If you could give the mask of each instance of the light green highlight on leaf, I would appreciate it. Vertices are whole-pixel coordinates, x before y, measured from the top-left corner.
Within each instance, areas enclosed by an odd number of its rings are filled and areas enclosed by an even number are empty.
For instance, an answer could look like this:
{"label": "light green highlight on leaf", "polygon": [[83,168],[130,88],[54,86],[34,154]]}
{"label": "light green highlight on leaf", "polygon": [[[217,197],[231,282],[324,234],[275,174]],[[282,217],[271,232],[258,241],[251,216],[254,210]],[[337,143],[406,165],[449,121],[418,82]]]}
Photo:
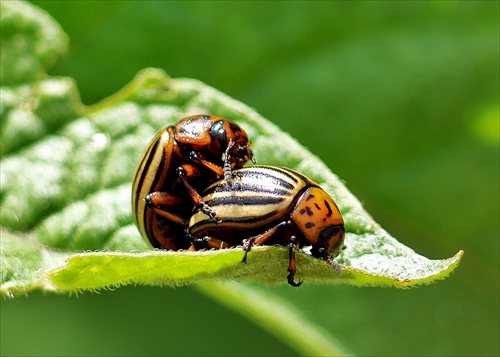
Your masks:
{"label": "light green highlight on leaf", "polygon": [[473,123],[473,131],[476,136],[484,143],[498,146],[500,143],[500,109],[498,105],[494,106],[491,106],[482,110],[475,119]]}

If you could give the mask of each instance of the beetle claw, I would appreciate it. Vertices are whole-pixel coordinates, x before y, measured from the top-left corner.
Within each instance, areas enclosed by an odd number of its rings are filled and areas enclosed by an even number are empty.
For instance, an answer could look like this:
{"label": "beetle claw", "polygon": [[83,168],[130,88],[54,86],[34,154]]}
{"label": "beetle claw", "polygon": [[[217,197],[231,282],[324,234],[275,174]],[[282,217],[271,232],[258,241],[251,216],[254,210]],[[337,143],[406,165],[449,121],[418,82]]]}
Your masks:
{"label": "beetle claw", "polygon": [[203,204],[201,208],[201,211],[208,216],[209,216],[210,219],[217,224],[221,223],[221,220],[219,220],[216,218],[217,212],[211,209],[207,204]]}
{"label": "beetle claw", "polygon": [[301,285],[302,285],[303,281],[301,280],[300,280],[297,282],[295,282],[295,277],[293,273],[290,273],[287,277],[288,282],[291,286],[298,287]]}
{"label": "beetle claw", "polygon": [[189,154],[189,159],[193,161],[198,161],[200,160],[200,156],[195,151],[191,151]]}
{"label": "beetle claw", "polygon": [[245,251],[244,255],[241,262],[244,263],[248,262],[247,261],[247,259],[248,251]]}
{"label": "beetle claw", "polygon": [[251,237],[253,238],[245,239],[244,239],[242,243],[243,243],[244,256],[242,260],[243,263],[246,263],[248,253],[251,249],[255,241],[255,237]]}

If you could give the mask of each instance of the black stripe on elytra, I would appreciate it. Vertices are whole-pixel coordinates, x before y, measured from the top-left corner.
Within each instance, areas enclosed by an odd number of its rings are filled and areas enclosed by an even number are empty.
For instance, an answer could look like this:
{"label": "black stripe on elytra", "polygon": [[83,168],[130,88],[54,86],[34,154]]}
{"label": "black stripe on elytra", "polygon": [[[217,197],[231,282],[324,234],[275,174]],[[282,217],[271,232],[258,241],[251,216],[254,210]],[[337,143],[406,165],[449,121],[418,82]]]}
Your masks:
{"label": "black stripe on elytra", "polygon": [[171,162],[171,157],[166,157],[166,155],[170,155],[171,156],[172,152],[166,153],[163,147],[161,148],[160,147],[161,152],[161,155],[158,167],[157,168],[155,176],[151,186],[150,189],[155,191],[159,189],[160,189],[160,187],[164,185],[164,181],[167,177],[169,173],[164,171],[169,170]]}
{"label": "black stripe on elytra", "polygon": [[215,193],[232,192],[243,193],[249,192],[255,194],[271,194],[281,196],[290,196],[290,192],[286,190],[282,189],[276,188],[270,190],[259,186],[246,184],[247,183],[234,182],[230,185],[227,185],[225,181],[222,183],[212,187],[203,192],[203,196],[211,195]]}
{"label": "black stripe on elytra", "polygon": [[278,204],[284,201],[285,199],[281,197],[257,196],[242,195],[244,196],[233,196],[217,197],[204,202],[209,206],[214,208],[221,205],[261,205]]}
{"label": "black stripe on elytra", "polygon": [[[141,175],[138,182],[137,181],[136,190],[136,194],[137,192],[136,198],[135,207],[138,207],[138,204],[139,200],[144,199],[144,197],[139,197],[139,194],[144,184],[144,181],[147,175],[147,172],[151,164],[154,155],[151,155],[152,152],[156,152],[159,142],[159,140],[157,140],[152,147],[148,150],[148,154],[144,157],[139,166],[141,171],[136,173]],[[146,164],[143,164],[144,160],[146,160]]]}
{"label": "black stripe on elytra", "polygon": [[[254,228],[255,223],[265,220],[276,215],[278,211],[274,210],[263,215],[257,216],[246,216],[224,217],[217,217],[222,220],[217,225],[217,227],[226,228],[226,224],[241,224],[241,227],[235,228],[245,230]],[[208,217],[200,221],[195,224],[189,228],[190,232],[196,235],[196,231],[199,229],[203,229],[203,226],[207,225],[207,227],[213,227],[215,224]]]}
{"label": "black stripe on elytra", "polygon": [[277,172],[278,172],[286,176],[292,181],[295,183],[298,183],[298,181],[296,177],[291,174],[288,170],[281,168],[267,167],[267,169]]}
{"label": "black stripe on elytra", "polygon": [[274,185],[278,186],[283,187],[290,190],[294,189],[294,185],[287,181],[271,174],[269,171],[277,172],[283,175],[288,177],[294,183],[298,182],[295,177],[292,176],[283,170],[273,168],[256,166],[251,168],[234,172],[234,175],[239,178],[252,177],[257,180],[264,181],[271,181]]}

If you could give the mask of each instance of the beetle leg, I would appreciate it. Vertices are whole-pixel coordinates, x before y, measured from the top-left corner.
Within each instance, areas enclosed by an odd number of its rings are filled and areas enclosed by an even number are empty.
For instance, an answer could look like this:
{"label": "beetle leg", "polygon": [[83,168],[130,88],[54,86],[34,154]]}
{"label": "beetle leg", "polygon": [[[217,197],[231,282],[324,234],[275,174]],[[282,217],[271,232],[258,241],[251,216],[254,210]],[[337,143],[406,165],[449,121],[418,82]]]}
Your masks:
{"label": "beetle leg", "polygon": [[297,244],[296,242],[296,238],[297,237],[293,236],[290,238],[289,251],[289,265],[288,270],[289,274],[287,277],[288,283],[293,286],[296,287],[300,286],[302,283],[301,279],[299,282],[295,282],[296,266],[295,249]]}
{"label": "beetle leg", "polygon": [[224,169],[217,165],[201,157],[197,152],[193,151],[191,151],[189,155],[190,160],[191,160],[201,165],[215,173],[218,176],[222,176],[224,173]]}
{"label": "beetle leg", "polygon": [[230,248],[233,246],[232,245],[225,242],[224,241],[207,236],[206,236],[202,238],[191,238],[192,243],[189,249],[189,250],[194,251],[200,250],[203,249],[225,249]]}
{"label": "beetle leg", "polygon": [[206,204],[205,204],[202,198],[196,190],[187,182],[186,178],[187,174],[186,175],[187,169],[193,169],[192,165],[182,165],[177,168],[177,173],[180,179],[184,185],[191,197],[196,207],[199,209],[205,214],[210,217],[210,219],[216,223],[220,223],[215,217],[217,212],[213,210]]}
{"label": "beetle leg", "polygon": [[243,241],[243,245],[244,255],[242,261],[244,263],[246,263],[247,259],[248,252],[250,251],[256,239],[256,237],[250,237],[252,238],[244,239]]}
{"label": "beetle leg", "polygon": [[168,219],[173,222],[184,226],[188,223],[186,219],[182,217],[168,211],[164,207],[172,206],[182,201],[182,199],[176,196],[170,194],[166,192],[154,192],[147,195],[145,199],[147,206],[153,210],[157,214]]}
{"label": "beetle leg", "polygon": [[253,237],[243,240],[243,248],[245,252],[243,257],[242,262],[246,263],[248,253],[251,249],[253,245],[262,245],[271,237],[277,232],[277,230],[283,226],[289,225],[292,223],[289,221],[283,221],[263,233]]}
{"label": "beetle leg", "polygon": [[192,151],[190,152],[189,157],[191,160],[196,162],[204,166],[215,173],[218,176],[223,176],[227,183],[230,185],[232,180],[231,173],[232,170],[230,160],[230,151],[236,143],[231,139],[230,139],[224,155],[224,164],[222,168],[215,164],[202,158],[198,152]]}

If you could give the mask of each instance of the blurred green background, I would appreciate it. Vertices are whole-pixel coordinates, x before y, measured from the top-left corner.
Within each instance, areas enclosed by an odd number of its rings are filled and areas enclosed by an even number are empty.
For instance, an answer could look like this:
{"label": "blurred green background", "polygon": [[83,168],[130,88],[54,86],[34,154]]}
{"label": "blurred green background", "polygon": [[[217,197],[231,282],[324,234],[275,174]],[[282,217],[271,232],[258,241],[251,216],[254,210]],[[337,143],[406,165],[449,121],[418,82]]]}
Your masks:
{"label": "blurred green background", "polygon": [[[499,1],[388,2],[263,2],[33,1],[57,20],[72,39],[68,55],[51,70],[51,75],[75,77],[85,104],[92,104],[117,91],[143,67],[162,67],[173,77],[195,77],[252,107],[303,143],[341,177],[379,223],[402,242],[428,258],[447,258],[464,248],[463,262],[451,277],[436,284],[409,290],[338,286],[328,287],[306,284],[298,290],[286,286],[265,288],[298,307],[357,355],[499,355]],[[1,302],[1,354],[9,355],[297,355],[294,350],[241,315],[205,297],[192,287],[172,289],[128,287],[112,291],[69,297],[32,293],[29,297]],[[336,306],[337,315],[327,316],[321,312],[324,305]]]}

